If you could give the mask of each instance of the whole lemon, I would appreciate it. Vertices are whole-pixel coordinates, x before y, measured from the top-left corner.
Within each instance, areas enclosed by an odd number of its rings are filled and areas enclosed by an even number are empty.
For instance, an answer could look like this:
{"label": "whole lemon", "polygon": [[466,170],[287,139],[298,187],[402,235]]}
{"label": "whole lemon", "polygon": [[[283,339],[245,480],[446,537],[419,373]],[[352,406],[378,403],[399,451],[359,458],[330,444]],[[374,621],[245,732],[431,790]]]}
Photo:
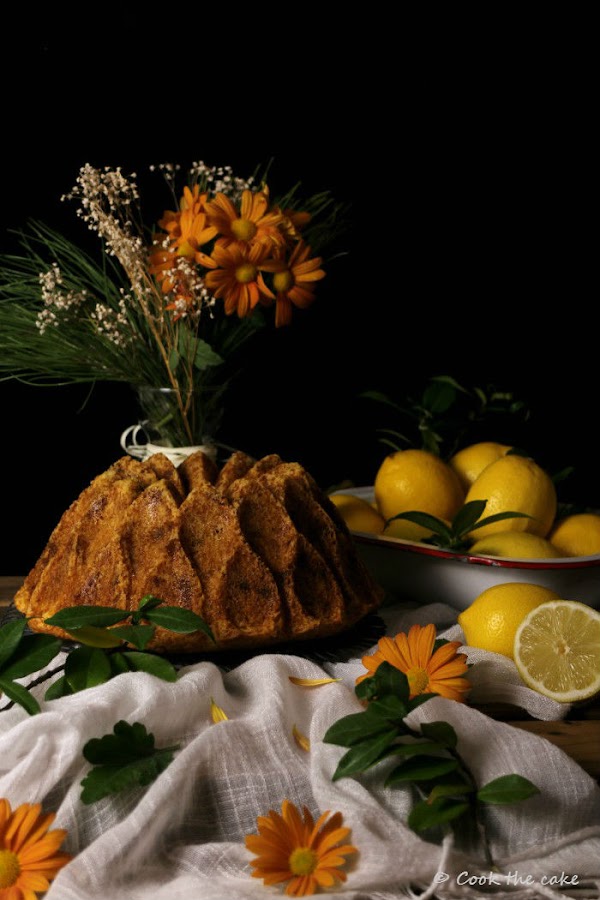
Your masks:
{"label": "whole lemon", "polygon": [[[464,494],[457,476],[450,466],[439,457],[425,450],[409,449],[395,452],[386,457],[378,470],[375,480],[375,497],[379,511],[386,520],[402,512],[418,510],[450,521],[464,502]],[[395,536],[417,541],[431,533],[428,529],[416,524],[399,520],[393,525],[402,526],[392,532]]]}
{"label": "whole lemon", "polygon": [[512,448],[508,445],[490,441],[486,441],[473,444],[463,448],[450,458],[449,464],[456,473],[466,493],[472,484],[487,466],[504,456]]}
{"label": "whole lemon", "polygon": [[515,635],[520,624],[532,610],[543,603],[561,599],[554,591],[537,584],[508,582],[494,585],[481,592],[470,606],[458,615],[458,622],[464,633],[466,643],[470,646],[499,653],[512,658]]}
{"label": "whole lemon", "polygon": [[528,532],[505,531],[488,535],[475,542],[469,549],[469,554],[485,556],[506,557],[517,559],[541,559],[556,558],[561,555],[556,548],[546,539]]}
{"label": "whole lemon", "polygon": [[515,511],[527,514],[532,518],[510,518],[481,527],[471,532],[471,536],[476,540],[486,535],[502,531],[525,531],[545,537],[553,524],[557,507],[556,491],[553,482],[545,471],[531,459],[518,455],[507,455],[488,465],[470,488],[466,497],[466,503],[475,500],[487,500],[483,517],[509,511]]}
{"label": "whole lemon", "polygon": [[568,516],[558,521],[548,536],[549,540],[561,556],[586,556],[600,554],[600,515],[593,513],[582,513]]}
{"label": "whole lemon", "polygon": [[351,530],[378,534],[383,532],[385,523],[383,518],[373,506],[364,499],[348,494],[332,494],[330,499],[338,509],[341,516]]}

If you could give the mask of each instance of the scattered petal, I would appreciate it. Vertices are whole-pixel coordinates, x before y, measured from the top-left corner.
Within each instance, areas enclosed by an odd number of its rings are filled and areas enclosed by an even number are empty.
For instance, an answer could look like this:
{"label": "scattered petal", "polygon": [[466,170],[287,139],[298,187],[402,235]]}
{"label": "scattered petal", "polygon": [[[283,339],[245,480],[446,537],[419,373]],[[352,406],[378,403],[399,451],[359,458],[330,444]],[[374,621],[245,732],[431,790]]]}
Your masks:
{"label": "scattered petal", "polygon": [[303,751],[310,752],[310,742],[308,738],[298,730],[295,724],[294,725],[292,731],[293,736],[296,743]]}
{"label": "scattered petal", "polygon": [[230,718],[226,714],[222,708],[217,705],[211,696],[210,703],[210,710],[212,719],[214,724],[221,722],[226,721]]}
{"label": "scattered petal", "polygon": [[328,677],[320,678],[305,678],[293,676],[288,676],[290,681],[294,684],[301,686],[314,687],[332,683],[340,682],[341,678],[332,678]]}

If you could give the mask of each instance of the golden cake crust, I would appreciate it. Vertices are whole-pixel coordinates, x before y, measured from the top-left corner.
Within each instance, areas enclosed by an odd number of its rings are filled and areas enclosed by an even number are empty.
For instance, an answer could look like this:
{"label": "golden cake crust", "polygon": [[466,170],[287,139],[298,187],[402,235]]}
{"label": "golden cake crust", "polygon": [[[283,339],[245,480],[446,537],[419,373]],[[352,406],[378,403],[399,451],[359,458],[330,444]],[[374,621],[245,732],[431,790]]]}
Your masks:
{"label": "golden cake crust", "polygon": [[293,640],[324,637],[347,629],[379,606],[383,594],[358,557],[351,535],[336,509],[309,474],[297,463],[284,463],[275,453],[258,460],[236,451],[220,470],[199,451],[186,459],[178,469],[161,453],[141,463],[126,456],[95,478],[67,510],[52,533],[44,551],[15,597],[15,606],[28,617],[32,630],[68,637],[65,632],[42,621],[65,607],[83,604],[118,607],[129,613],[145,595],[154,594],[167,604],[194,611],[206,621],[215,636],[215,644],[202,632],[183,636],[158,628],[149,648],[162,652],[198,652],[262,646]]}

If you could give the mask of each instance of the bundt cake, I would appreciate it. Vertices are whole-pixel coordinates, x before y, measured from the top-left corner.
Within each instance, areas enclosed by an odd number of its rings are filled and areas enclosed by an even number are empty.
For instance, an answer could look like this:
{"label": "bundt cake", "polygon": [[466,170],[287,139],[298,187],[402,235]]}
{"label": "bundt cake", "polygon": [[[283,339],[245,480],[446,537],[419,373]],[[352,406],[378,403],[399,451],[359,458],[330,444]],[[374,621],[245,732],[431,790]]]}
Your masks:
{"label": "bundt cake", "polygon": [[147,593],[159,597],[166,603],[194,611],[208,623],[215,637],[216,645],[202,632],[183,636],[158,628],[150,648],[159,651],[189,652],[259,646],[285,641],[320,637],[346,630],[381,604],[382,592],[359,559],[350,534],[338,511],[300,464],[284,462],[275,454],[256,461],[240,451],[233,454],[221,469],[199,451],[176,467],[161,453],[141,462],[125,456],[96,478],[63,515],[42,554],[15,597],[15,606],[29,618],[30,629],[68,637],[61,629],[46,625],[42,620],[69,606],[85,604],[117,607],[130,612]]}

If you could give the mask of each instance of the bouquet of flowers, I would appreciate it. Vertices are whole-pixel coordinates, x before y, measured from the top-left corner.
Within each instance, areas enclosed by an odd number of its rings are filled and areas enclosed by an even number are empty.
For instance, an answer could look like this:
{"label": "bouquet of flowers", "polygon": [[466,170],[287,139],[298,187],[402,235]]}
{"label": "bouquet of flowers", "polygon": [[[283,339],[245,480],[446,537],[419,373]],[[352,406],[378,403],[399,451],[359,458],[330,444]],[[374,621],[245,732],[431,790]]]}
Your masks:
{"label": "bouquet of flowers", "polygon": [[327,191],[300,201],[298,184],[279,198],[271,199],[265,173],[241,180],[227,167],[211,167],[197,161],[184,173],[178,165],[166,164],[151,168],[162,172],[173,198],[173,204],[151,228],[144,225],[137,175],[126,176],[120,169],[82,167],[74,189],[63,198],[78,202],[78,215],[102,241],[103,251],[98,260],[60,232],[34,221],[20,238],[23,254],[4,257],[0,264],[0,379],[15,378],[38,384],[107,381],[127,382],[136,389],[151,437],[166,446],[197,445],[215,439],[226,393],[242,346],[271,319],[276,329],[291,324],[294,309],[304,310],[314,302],[316,285],[325,275],[322,251],[344,225],[343,207]]}

